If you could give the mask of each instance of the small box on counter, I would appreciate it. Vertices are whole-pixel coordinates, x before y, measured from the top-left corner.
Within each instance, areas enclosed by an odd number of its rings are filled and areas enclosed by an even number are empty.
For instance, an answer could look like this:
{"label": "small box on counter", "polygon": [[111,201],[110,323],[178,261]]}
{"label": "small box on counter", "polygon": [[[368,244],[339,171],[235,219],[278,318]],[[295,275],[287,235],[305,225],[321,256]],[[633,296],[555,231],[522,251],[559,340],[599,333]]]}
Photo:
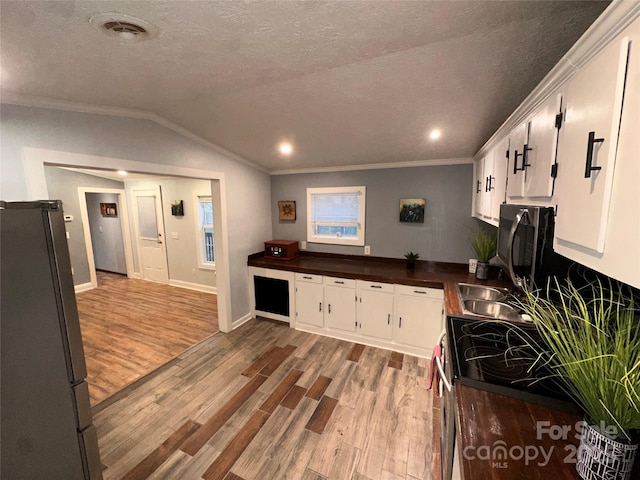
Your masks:
{"label": "small box on counter", "polygon": [[265,257],[269,258],[286,260],[290,260],[298,256],[299,250],[298,245],[298,241],[286,240],[273,240],[265,242]]}

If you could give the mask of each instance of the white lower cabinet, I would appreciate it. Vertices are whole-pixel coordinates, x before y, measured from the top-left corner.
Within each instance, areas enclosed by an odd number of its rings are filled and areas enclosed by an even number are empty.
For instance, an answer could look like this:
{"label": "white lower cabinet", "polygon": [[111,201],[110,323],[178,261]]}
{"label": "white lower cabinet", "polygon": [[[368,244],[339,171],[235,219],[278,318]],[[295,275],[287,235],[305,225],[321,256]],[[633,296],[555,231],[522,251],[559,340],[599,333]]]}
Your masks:
{"label": "white lower cabinet", "polygon": [[357,280],[356,283],[357,288],[356,295],[357,299],[356,306],[356,312],[357,332],[365,336],[388,340],[392,339],[392,321],[394,302],[394,285],[392,284],[370,282]]}
{"label": "white lower cabinet", "polygon": [[304,330],[419,356],[430,357],[432,349],[443,327],[444,299],[443,290],[332,277],[311,274],[295,273],[295,327]]}
{"label": "white lower cabinet", "polygon": [[319,327],[323,327],[324,323],[323,319],[324,313],[324,294],[323,279],[321,275],[316,275],[296,273],[295,280],[296,315],[295,319],[297,323]]}
{"label": "white lower cabinet", "polygon": [[324,317],[324,327],[331,329],[335,329],[350,332],[356,332],[355,317],[356,312],[355,291],[355,280],[330,277],[324,277],[324,302],[325,306]]}
{"label": "white lower cabinet", "polygon": [[408,286],[396,286],[396,321],[393,339],[398,343],[427,350],[430,352],[443,328],[444,310],[443,297],[443,290],[424,288],[419,288]]}

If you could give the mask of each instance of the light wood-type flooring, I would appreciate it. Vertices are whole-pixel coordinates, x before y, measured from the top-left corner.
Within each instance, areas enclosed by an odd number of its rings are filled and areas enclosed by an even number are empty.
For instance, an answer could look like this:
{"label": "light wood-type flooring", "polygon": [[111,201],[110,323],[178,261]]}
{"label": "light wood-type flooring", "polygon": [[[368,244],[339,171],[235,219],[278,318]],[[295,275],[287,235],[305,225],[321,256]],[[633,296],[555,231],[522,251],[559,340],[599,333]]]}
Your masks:
{"label": "light wood-type flooring", "polygon": [[228,334],[218,334],[190,349],[118,400],[94,414],[105,479],[168,479],[245,480],[296,479],[303,480],[344,479],[357,480],[430,479],[432,466],[432,393],[426,390],[428,360],[299,331],[270,321],[254,319]]}
{"label": "light wood-type flooring", "polygon": [[87,369],[91,404],[95,405],[182,353],[188,348],[218,332],[217,301],[216,295],[126,277],[121,275],[98,272],[98,288],[76,294]]}

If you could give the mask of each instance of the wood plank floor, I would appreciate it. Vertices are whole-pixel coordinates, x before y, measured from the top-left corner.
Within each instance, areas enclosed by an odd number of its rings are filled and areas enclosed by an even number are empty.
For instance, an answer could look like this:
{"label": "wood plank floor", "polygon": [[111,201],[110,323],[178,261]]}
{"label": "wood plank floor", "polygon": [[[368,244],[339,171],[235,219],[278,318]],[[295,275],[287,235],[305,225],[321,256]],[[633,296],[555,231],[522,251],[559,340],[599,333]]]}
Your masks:
{"label": "wood plank floor", "polygon": [[94,414],[105,479],[178,479],[259,480],[280,479],[415,480],[432,478],[432,394],[426,390],[427,360],[380,349],[298,331],[277,323],[254,319],[230,333],[215,335],[188,350],[175,361],[160,369],[127,395]]}
{"label": "wood plank floor", "polygon": [[121,275],[98,272],[98,288],[76,294],[87,368],[91,405],[95,405],[174,358],[190,347],[218,332],[217,295],[209,294],[142,280],[130,279]]}

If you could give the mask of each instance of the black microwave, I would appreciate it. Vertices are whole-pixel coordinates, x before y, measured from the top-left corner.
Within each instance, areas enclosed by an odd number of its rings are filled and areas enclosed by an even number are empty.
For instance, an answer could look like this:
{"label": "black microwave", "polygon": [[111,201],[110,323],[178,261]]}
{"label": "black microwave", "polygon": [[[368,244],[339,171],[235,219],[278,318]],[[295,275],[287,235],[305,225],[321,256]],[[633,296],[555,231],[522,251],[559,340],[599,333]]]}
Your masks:
{"label": "black microwave", "polygon": [[542,280],[548,276],[558,265],[550,265],[551,261],[557,263],[561,261],[553,252],[554,209],[549,207],[503,204],[500,208],[497,249],[497,260],[502,268],[516,286],[530,288],[534,285],[542,286]]}

